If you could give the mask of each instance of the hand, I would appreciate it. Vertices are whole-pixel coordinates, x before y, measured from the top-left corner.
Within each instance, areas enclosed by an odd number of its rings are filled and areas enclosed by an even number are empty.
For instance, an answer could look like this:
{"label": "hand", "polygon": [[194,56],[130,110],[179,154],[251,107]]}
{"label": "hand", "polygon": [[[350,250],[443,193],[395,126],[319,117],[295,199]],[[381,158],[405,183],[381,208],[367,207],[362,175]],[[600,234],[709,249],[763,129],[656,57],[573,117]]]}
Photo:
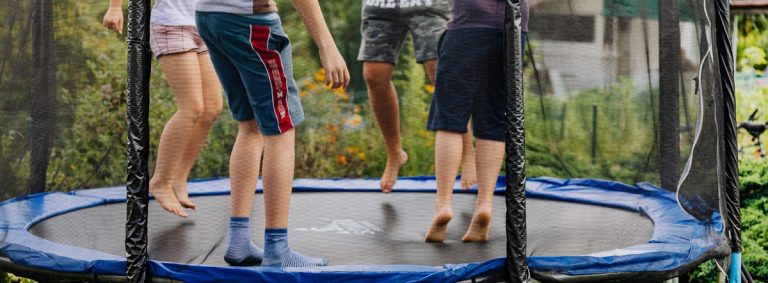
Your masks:
{"label": "hand", "polygon": [[123,16],[122,9],[118,7],[110,7],[104,17],[103,21],[103,25],[107,28],[114,31],[119,32],[117,33],[122,34],[123,28]]}
{"label": "hand", "polygon": [[325,70],[326,74],[326,80],[325,84],[330,86],[334,89],[339,88],[347,88],[350,80],[350,75],[345,61],[341,55],[338,49],[334,47],[327,50],[320,50],[320,57],[322,66]]}

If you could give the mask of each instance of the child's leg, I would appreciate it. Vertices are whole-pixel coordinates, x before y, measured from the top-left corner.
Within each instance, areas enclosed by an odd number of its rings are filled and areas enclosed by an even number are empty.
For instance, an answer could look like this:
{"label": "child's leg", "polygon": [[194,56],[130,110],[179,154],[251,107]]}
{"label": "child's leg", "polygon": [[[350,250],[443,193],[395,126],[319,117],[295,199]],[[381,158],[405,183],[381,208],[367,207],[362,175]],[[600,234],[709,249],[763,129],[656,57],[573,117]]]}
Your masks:
{"label": "child's leg", "polygon": [[204,146],[211,128],[221,112],[223,102],[220,84],[212,65],[208,53],[198,53],[198,58],[202,88],[204,110],[196,126],[188,131],[188,142],[186,146],[183,150],[175,176],[173,186],[175,194],[181,205],[187,208],[196,208],[196,205],[190,201],[187,191],[187,182],[191,170],[194,165],[200,151]]}
{"label": "child's leg", "polygon": [[387,159],[386,167],[381,178],[380,187],[384,193],[390,193],[395,184],[399,174],[399,170],[407,161],[408,157],[402,146],[400,136],[400,130],[399,107],[396,91],[391,81],[394,64],[383,62],[364,62],[363,69],[365,79],[369,95],[369,99],[381,131],[385,144],[388,158]]}
{"label": "child's leg", "polygon": [[279,135],[267,136],[265,146],[263,180],[264,184],[265,216],[265,249],[263,266],[289,267],[322,266],[327,265],[327,259],[307,257],[293,251],[289,248],[287,231],[289,210],[294,173],[295,153],[295,130],[291,129]]}
{"label": "child's leg", "polygon": [[476,156],[478,180],[478,192],[475,204],[473,219],[468,230],[462,239],[463,242],[487,241],[490,228],[493,200],[493,195],[504,155],[504,142],[491,140],[477,139],[477,147]]}
{"label": "child's leg", "polygon": [[263,252],[250,241],[250,219],[254,195],[258,180],[261,157],[264,144],[264,140],[254,119],[249,121],[240,122],[237,137],[231,154],[230,163],[232,214],[230,225],[228,245],[224,260],[231,265],[255,265],[261,262]]}
{"label": "child's leg", "polygon": [[239,122],[239,127],[237,137],[232,151],[229,165],[232,192],[231,195],[232,202],[231,213],[233,217],[250,217],[252,208],[253,200],[258,181],[261,158],[264,146],[264,139],[260,132],[255,119],[243,122]]}
{"label": "child's leg", "polygon": [[150,192],[164,209],[182,217],[188,217],[186,213],[176,197],[172,188],[172,184],[180,159],[184,153],[180,148],[185,148],[189,129],[195,128],[204,110],[202,95],[202,83],[200,79],[200,72],[196,52],[186,52],[166,55],[159,58],[162,67],[177,103],[178,110],[166,125],[161,136],[157,156],[157,160],[153,177],[150,183]]}
{"label": "child's leg", "polygon": [[456,178],[461,160],[462,150],[462,133],[439,130],[436,135],[435,154],[435,167],[437,183],[437,193],[435,207],[435,214],[430,227],[426,234],[425,241],[430,242],[441,242],[445,239],[445,234],[448,222],[452,219],[452,213],[451,200]]}
{"label": "child's leg", "polygon": [[265,144],[263,176],[264,192],[265,224],[265,228],[270,229],[274,229],[286,228],[288,223],[288,217],[295,167],[295,130],[292,129],[282,134],[269,136],[265,136]]}
{"label": "child's leg", "polygon": [[[475,156],[471,130],[470,126],[468,125],[469,132],[462,134],[462,140],[463,144],[461,164],[461,183],[463,189],[468,189],[475,185],[476,185],[477,179],[475,167]],[[429,79],[432,84],[436,83],[437,60],[428,60],[423,62],[424,67]]]}
{"label": "child's leg", "polygon": [[462,135],[463,149],[462,148],[461,177],[461,181],[462,189],[466,190],[471,188],[477,184],[476,160],[475,153],[475,148],[473,142],[471,125],[467,125],[468,132]]}

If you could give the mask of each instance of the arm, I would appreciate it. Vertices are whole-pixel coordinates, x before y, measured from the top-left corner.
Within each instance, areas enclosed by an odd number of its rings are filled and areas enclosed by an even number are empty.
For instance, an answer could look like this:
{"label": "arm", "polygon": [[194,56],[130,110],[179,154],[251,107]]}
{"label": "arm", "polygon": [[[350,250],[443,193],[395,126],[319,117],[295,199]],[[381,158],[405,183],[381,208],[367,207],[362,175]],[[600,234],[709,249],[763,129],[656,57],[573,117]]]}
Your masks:
{"label": "arm", "polygon": [[[320,55],[321,63],[326,72],[326,84],[330,85],[334,88],[347,87],[349,83],[350,77],[346,64],[338,49],[326,24],[319,5],[318,0],[293,0],[294,6],[298,12],[309,32],[319,49]],[[120,0],[111,0],[115,2]]]}
{"label": "arm", "polygon": [[115,31],[122,35],[123,27],[123,19],[122,4],[122,0],[109,0],[109,8],[106,13],[103,20],[103,25],[107,28]]}

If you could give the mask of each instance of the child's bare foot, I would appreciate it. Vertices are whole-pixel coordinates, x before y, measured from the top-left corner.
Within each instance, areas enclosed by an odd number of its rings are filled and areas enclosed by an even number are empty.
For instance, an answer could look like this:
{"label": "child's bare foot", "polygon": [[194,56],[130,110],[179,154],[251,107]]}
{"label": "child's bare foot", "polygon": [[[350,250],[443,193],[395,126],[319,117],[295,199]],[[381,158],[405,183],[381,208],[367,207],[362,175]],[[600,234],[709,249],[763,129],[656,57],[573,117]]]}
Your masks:
{"label": "child's bare foot", "polygon": [[165,186],[153,185],[151,181],[149,190],[152,195],[162,208],[180,217],[186,218],[188,215],[183,208],[176,197],[172,186]]}
{"label": "child's bare foot", "polygon": [[388,157],[387,164],[385,170],[381,179],[380,186],[381,190],[385,193],[390,193],[392,190],[397,180],[399,173],[399,169],[408,161],[408,157],[407,153],[402,149],[400,155],[395,157],[391,156]]}
{"label": "child's bare foot", "polygon": [[176,197],[179,203],[183,208],[187,208],[191,209],[196,210],[196,204],[189,199],[187,185],[186,183],[178,183],[173,185],[173,190]]}
{"label": "child's bare foot", "polygon": [[492,216],[491,209],[482,208],[476,210],[469,228],[465,234],[462,238],[462,242],[466,243],[473,242],[484,242],[488,240],[490,229],[491,220]]}
{"label": "child's bare foot", "polygon": [[436,213],[428,230],[425,237],[425,242],[431,242],[440,243],[444,241],[448,223],[452,220],[452,213],[451,209],[443,209],[436,212]]}
{"label": "child's bare foot", "polygon": [[472,162],[463,161],[461,167],[462,172],[461,177],[461,184],[462,190],[466,190],[470,189],[476,185],[477,185],[477,177],[476,172],[475,165],[474,161]]}

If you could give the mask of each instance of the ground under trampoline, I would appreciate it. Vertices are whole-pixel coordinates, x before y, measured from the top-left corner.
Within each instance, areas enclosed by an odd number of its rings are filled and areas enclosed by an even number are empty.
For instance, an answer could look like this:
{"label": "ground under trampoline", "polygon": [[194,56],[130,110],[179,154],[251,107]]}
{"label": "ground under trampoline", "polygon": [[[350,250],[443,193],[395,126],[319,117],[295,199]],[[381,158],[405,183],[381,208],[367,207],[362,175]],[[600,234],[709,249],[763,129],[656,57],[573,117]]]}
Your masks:
{"label": "ground under trampoline", "polygon": [[[474,198],[474,194],[455,194],[453,218],[444,244],[423,243],[423,234],[431,221],[434,199],[434,178],[411,178],[399,181],[397,191],[387,195],[378,192],[378,180],[296,180],[290,220],[290,242],[295,249],[310,255],[324,256],[330,259],[331,267],[310,269],[230,268],[223,261],[229,213],[228,179],[192,182],[189,189],[200,209],[185,220],[171,216],[153,202],[150,206],[149,252],[154,276],[185,281],[220,281],[226,279],[302,280],[343,281],[455,281],[473,279],[499,280],[506,251],[504,180],[500,180],[494,203],[494,218],[489,242],[464,244],[459,241],[470,221]],[[527,207],[528,264],[537,280],[576,281],[586,279],[644,279],[666,277],[714,255],[727,253],[719,216],[707,222],[695,221],[677,206],[673,194],[646,184],[629,186],[613,182],[590,180],[529,179]],[[0,255],[12,266],[86,274],[90,276],[124,274],[125,197],[124,187],[80,191],[68,194],[56,193],[14,199],[0,204],[0,211],[9,216],[0,221]],[[261,194],[257,194],[252,235],[256,243],[262,243],[263,215]]]}

